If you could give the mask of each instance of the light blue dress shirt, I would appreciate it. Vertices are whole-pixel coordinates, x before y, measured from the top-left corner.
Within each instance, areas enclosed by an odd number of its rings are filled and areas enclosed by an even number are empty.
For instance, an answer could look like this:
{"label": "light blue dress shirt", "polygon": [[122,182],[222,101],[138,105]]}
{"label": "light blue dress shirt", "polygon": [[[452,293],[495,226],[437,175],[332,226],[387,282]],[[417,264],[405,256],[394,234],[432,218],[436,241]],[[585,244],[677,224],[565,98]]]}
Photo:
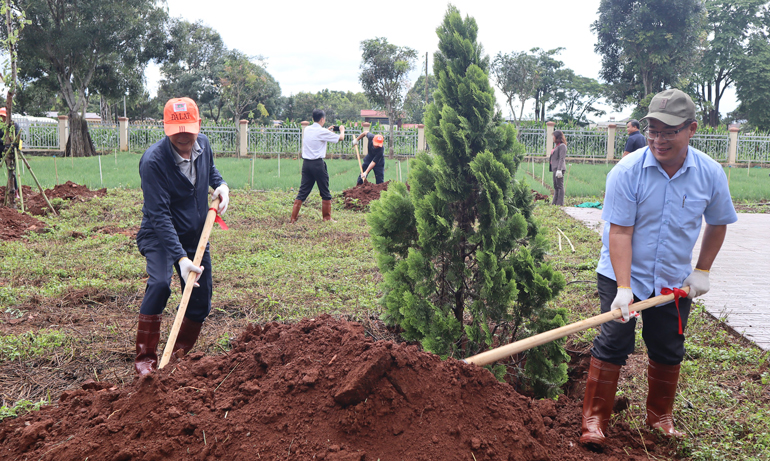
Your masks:
{"label": "light blue dress shirt", "polygon": [[736,222],[737,218],[723,169],[717,162],[690,146],[683,165],[670,179],[648,147],[625,156],[610,172],[607,177],[602,219],[606,221],[602,238],[603,245],[597,272],[616,281],[609,254],[609,232],[611,223],[622,226],[634,226],[632,242],[631,287],[634,294],[641,299],[646,299],[653,293],[658,296],[662,287],[681,287],[684,280],[692,271],[692,251],[699,235],[703,218],[709,225],[724,225]]}

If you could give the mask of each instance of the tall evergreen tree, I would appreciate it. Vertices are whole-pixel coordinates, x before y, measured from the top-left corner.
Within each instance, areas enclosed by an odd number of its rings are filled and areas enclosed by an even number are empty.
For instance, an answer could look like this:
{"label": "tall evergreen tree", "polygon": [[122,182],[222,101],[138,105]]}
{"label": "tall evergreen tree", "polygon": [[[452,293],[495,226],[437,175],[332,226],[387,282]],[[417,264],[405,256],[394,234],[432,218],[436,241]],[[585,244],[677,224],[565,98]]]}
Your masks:
{"label": "tall evergreen tree", "polygon": [[[380,269],[383,274],[385,319],[388,324],[402,326],[406,340],[419,340],[425,349],[444,356],[467,357],[494,346],[562,325],[564,312],[548,308],[546,304],[564,287],[564,278],[543,262],[544,244],[531,217],[533,202],[526,184],[516,181],[514,176],[524,150],[517,141],[514,126],[504,124],[500,113],[495,110],[495,96],[488,78],[489,62],[477,40],[477,26],[474,18],[462,18],[457,8],[450,5],[438,33],[440,50],[434,54],[434,73],[438,81],[434,103],[429,105],[426,114],[426,136],[435,155],[419,154],[413,163],[409,176],[410,190],[402,183],[395,183],[374,203],[368,219]],[[566,379],[566,353],[558,342],[527,351],[524,370],[539,395],[553,394]],[[505,370],[499,364],[496,371]]]}

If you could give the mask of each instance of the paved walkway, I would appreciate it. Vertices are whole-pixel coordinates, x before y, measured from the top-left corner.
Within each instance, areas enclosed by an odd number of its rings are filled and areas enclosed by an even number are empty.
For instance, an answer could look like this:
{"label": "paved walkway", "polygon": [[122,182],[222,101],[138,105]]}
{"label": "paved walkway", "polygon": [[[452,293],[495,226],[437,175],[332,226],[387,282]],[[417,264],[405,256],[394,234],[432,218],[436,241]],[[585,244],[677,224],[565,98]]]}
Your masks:
{"label": "paved walkway", "polygon": [[[764,350],[770,350],[770,235],[770,214],[753,214],[739,213],[737,222],[728,226],[726,238],[721,250],[712,267],[710,277],[710,291],[701,298],[708,312],[725,323]],[[601,210],[589,208],[564,207],[565,212],[584,223],[601,234],[604,223],[601,219]],[[693,251],[693,267],[697,260],[701,243],[699,238]]]}

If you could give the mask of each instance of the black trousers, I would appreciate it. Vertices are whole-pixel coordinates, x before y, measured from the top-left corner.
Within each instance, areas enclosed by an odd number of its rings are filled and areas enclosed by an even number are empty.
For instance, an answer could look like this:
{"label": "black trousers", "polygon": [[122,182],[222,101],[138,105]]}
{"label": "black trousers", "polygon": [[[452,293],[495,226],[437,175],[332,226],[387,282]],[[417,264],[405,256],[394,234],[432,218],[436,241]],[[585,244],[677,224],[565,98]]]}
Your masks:
{"label": "black trousers", "polygon": [[[380,184],[384,182],[384,161],[379,162],[381,163],[375,165],[371,172],[373,172],[375,176],[376,184]],[[373,156],[367,155],[362,162],[362,166],[364,172],[373,159]],[[359,174],[357,184],[362,184],[363,182]]]}
{"label": "black trousers", "polygon": [[[642,322],[642,336],[648,350],[648,357],[658,363],[665,365],[676,365],[682,362],[685,352],[684,344],[685,336],[678,333],[680,313],[684,333],[691,308],[692,301],[687,297],[679,299],[679,315],[674,302],[646,309],[641,312]],[[601,334],[594,340],[591,352],[594,357],[600,360],[618,365],[625,365],[628,357],[634,350],[634,346],[636,319],[631,319],[627,324],[611,321],[601,325]],[[610,311],[611,305],[617,293],[617,282],[598,273],[597,287],[599,293],[602,313]],[[641,300],[634,295],[634,303]]]}
{"label": "black trousers", "polygon": [[[180,278],[183,291],[185,286],[185,280],[182,280],[179,265],[165,250],[156,237],[151,233],[140,232],[137,236],[137,245],[140,252],[146,259],[146,270],[149,276],[144,297],[140,309],[140,314],[151,315],[157,315],[163,312],[171,292],[170,286],[174,268]],[[205,268],[198,282],[200,286],[193,288],[185,315],[190,320],[201,323],[205,320],[211,309],[212,285],[212,278],[210,253],[208,247],[200,264]],[[188,256],[192,261],[195,255],[197,243],[190,247],[184,246]]]}
{"label": "black trousers", "polygon": [[303,159],[301,184],[299,190],[296,200],[300,200],[304,202],[312,190],[314,186],[317,182],[320,195],[322,200],[331,200],[332,196],[329,190],[329,178],[325,161],[322,159],[317,159],[311,160],[307,159]]}

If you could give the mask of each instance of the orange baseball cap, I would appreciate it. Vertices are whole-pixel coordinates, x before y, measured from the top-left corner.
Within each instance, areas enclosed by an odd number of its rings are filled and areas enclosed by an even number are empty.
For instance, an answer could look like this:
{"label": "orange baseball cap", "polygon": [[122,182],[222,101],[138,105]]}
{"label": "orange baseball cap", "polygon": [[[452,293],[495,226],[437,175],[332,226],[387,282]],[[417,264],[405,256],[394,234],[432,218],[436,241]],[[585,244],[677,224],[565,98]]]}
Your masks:
{"label": "orange baseball cap", "polygon": [[185,98],[174,98],[169,100],[164,107],[164,132],[168,136],[180,133],[189,133],[198,134],[200,127],[200,117],[198,108],[196,104],[192,99],[184,97]]}
{"label": "orange baseball cap", "polygon": [[384,143],[384,138],[382,135],[378,134],[379,135],[375,135],[373,139],[373,145],[376,147],[382,147]]}
{"label": "orange baseball cap", "polygon": [[7,111],[6,107],[0,107],[0,116],[7,116]]}

